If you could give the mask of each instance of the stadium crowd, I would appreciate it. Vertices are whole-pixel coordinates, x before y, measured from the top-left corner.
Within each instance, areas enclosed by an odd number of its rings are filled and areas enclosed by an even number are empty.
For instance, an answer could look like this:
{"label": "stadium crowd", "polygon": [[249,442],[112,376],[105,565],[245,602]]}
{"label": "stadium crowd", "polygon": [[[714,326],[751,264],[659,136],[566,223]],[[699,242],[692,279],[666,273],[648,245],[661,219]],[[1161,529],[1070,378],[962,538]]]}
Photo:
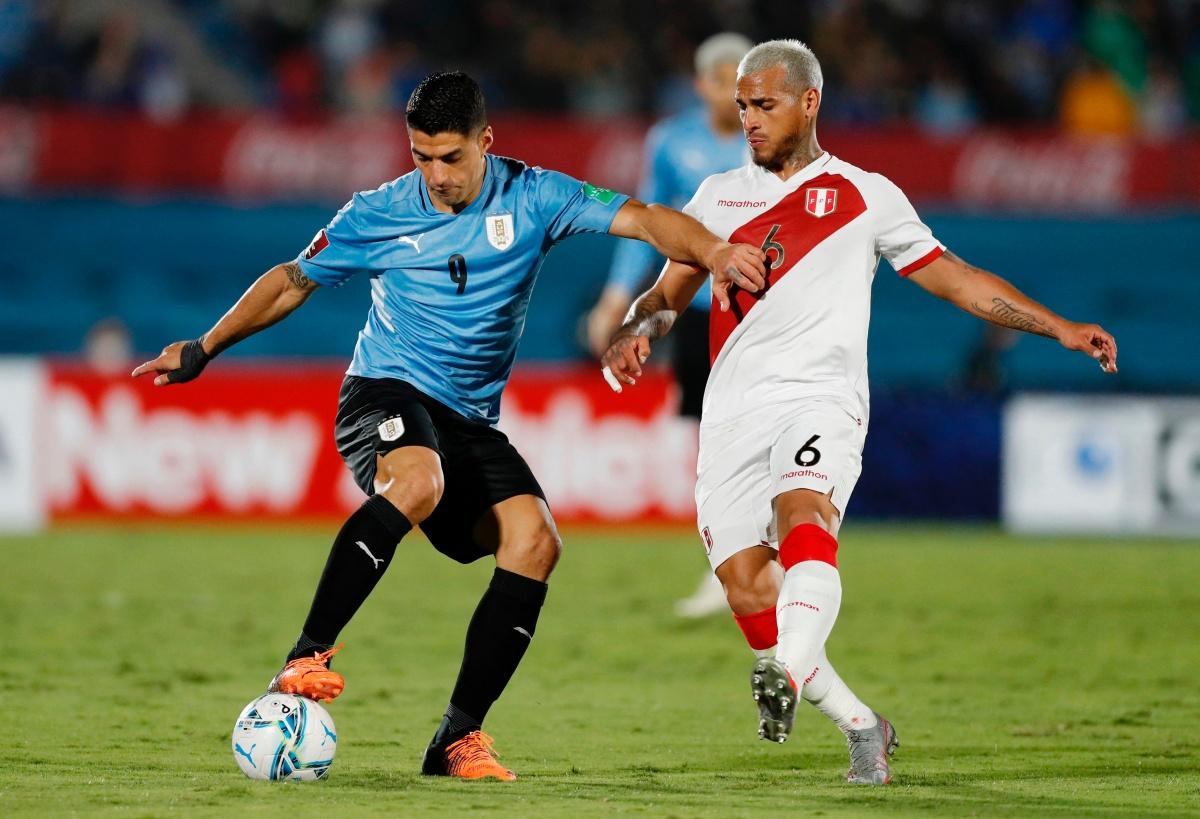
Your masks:
{"label": "stadium crowd", "polygon": [[755,40],[784,35],[806,39],[821,57],[830,93],[822,115],[827,122],[863,125],[914,123],[934,133],[955,133],[981,123],[1060,125],[1069,131],[1173,136],[1200,121],[1200,4],[1194,0],[822,0],[805,4],[751,0],[365,0],[0,0],[0,101],[67,104],[141,110],[153,117],[170,120],[194,109],[269,109],[297,119],[333,111],[365,114],[398,111],[417,81],[432,69],[456,65],[479,77],[494,109],[573,113],[586,116],[657,115],[673,112],[690,101],[691,54],[697,42],[717,30],[741,30]]}

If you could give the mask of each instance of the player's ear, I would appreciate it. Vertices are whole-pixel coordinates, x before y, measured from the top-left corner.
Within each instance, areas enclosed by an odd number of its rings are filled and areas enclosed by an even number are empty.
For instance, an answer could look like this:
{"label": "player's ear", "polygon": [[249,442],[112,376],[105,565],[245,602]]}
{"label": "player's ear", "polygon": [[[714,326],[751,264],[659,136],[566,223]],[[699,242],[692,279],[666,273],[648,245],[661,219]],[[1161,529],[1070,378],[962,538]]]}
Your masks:
{"label": "player's ear", "polygon": [[478,138],[478,144],[480,148],[481,154],[486,154],[494,142],[494,135],[491,126],[487,124],[480,132]]}
{"label": "player's ear", "polygon": [[810,88],[805,92],[804,99],[804,108],[805,112],[810,118],[815,117],[819,109],[821,92],[815,88]]}

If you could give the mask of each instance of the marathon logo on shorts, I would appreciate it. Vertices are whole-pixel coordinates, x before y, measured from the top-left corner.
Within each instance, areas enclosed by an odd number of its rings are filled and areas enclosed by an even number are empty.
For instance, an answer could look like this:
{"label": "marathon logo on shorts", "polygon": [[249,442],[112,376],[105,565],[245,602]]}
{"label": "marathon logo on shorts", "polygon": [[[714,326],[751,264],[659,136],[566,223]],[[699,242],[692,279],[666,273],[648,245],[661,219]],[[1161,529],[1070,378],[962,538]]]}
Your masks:
{"label": "marathon logo on shorts", "polygon": [[819,218],[831,214],[836,210],[837,190],[830,188],[808,188],[805,194],[805,212]]}
{"label": "marathon logo on shorts", "polygon": [[705,526],[702,530],[701,534],[705,543],[706,554],[711,554],[713,547],[713,541],[709,527]]}
{"label": "marathon logo on shorts", "polygon": [[404,434],[405,428],[402,420],[400,416],[396,416],[386,420],[378,426],[377,431],[383,441],[390,442],[397,440]]}
{"label": "marathon logo on shorts", "polygon": [[803,477],[810,477],[825,481],[829,480],[828,475],[812,469],[802,469],[784,473],[780,476],[780,480],[784,480]]}
{"label": "marathon logo on shorts", "polygon": [[303,254],[303,259],[308,260],[312,259],[325,249],[329,244],[325,230],[321,228]]}

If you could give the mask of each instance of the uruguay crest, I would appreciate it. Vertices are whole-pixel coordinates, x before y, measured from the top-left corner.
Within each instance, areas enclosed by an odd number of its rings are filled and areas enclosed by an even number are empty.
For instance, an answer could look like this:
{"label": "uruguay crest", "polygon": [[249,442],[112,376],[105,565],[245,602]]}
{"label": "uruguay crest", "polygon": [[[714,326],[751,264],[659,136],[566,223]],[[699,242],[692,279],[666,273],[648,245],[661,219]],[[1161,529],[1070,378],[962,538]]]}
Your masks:
{"label": "uruguay crest", "polygon": [[485,230],[487,239],[492,246],[499,250],[507,250],[515,239],[513,223],[513,218],[511,214],[500,214],[485,216]]}
{"label": "uruguay crest", "polygon": [[806,190],[805,203],[805,211],[818,218],[826,216],[835,211],[836,207],[837,195],[836,189],[822,188],[810,188]]}

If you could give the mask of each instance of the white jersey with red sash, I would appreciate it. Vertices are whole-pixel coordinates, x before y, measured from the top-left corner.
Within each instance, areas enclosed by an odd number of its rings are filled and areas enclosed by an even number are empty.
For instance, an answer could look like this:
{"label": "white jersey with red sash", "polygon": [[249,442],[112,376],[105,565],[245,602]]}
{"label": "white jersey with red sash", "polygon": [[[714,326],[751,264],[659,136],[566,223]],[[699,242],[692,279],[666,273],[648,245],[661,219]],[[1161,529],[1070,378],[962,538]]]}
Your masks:
{"label": "white jersey with red sash", "polygon": [[919,218],[904,194],[884,176],[866,172],[826,153],[786,181],[753,164],[707,178],[684,210],[720,237],[764,247],[772,262],[767,289],[755,294],[736,289],[730,312],[711,311],[710,348],[713,365],[704,400],[703,417],[706,425],[726,422],[752,409],[810,398],[830,399],[864,419],[868,410],[867,347],[871,285],[880,256],[904,276],[935,260],[945,250]]}

